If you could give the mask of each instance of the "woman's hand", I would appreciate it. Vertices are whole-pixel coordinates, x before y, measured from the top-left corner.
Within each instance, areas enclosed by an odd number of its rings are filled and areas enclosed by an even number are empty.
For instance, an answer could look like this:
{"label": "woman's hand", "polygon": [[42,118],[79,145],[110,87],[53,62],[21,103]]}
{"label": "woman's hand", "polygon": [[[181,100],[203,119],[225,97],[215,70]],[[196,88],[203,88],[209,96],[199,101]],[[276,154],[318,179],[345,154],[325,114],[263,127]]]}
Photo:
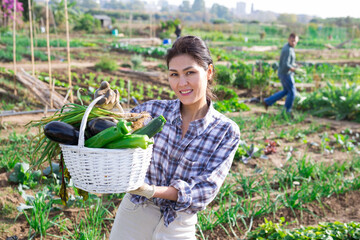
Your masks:
{"label": "woman's hand", "polygon": [[120,104],[119,103],[120,95],[117,89],[115,91],[111,89],[109,84],[107,81],[103,81],[98,89],[95,91],[94,98],[96,98],[100,96],[104,96],[104,98],[98,101],[96,105],[102,108],[107,110],[111,110],[115,108],[115,107],[119,109],[121,111],[119,112],[124,112]]}
{"label": "woman's hand", "polygon": [[178,195],[178,190],[171,186],[161,186],[149,185],[145,183],[142,186],[135,190],[129,191],[129,193],[138,195],[143,196],[144,196],[149,199],[153,197],[171,200],[173,201],[177,201]]}
{"label": "woman's hand", "polygon": [[129,191],[129,193],[137,195],[143,196],[149,199],[153,197],[155,193],[156,189],[155,185],[149,185],[145,183],[142,186],[135,190]]}

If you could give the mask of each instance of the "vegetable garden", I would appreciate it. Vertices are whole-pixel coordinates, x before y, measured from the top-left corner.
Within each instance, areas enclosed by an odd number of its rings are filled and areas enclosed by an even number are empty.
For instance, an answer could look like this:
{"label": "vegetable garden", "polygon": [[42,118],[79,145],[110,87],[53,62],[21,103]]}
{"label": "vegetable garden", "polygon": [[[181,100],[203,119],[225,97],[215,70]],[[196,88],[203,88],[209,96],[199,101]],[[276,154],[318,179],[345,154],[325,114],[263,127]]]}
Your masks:
{"label": "vegetable garden", "polygon": [[[226,32],[228,25],[223,26],[224,31],[209,31],[207,25],[185,29],[183,34],[196,34],[207,40],[215,60],[216,84],[214,91],[218,97],[213,106],[239,124],[242,141],[238,148],[231,171],[216,198],[206,209],[198,214],[197,239],[360,239],[360,191],[360,57],[355,57],[359,42],[356,38],[343,49],[335,49],[330,53],[335,57],[327,61],[328,52],[324,53],[322,46],[325,39],[306,37],[299,47],[299,63],[304,71],[295,75],[299,93],[295,103],[295,113],[293,119],[282,113],[282,102],[266,111],[258,101],[280,89],[280,83],[276,73],[280,48],[287,38],[270,35],[261,43],[253,35],[247,43],[234,43],[242,38],[240,34]],[[20,81],[14,81],[13,57],[11,31],[1,31],[0,72],[0,117],[0,239],[16,236],[20,239],[107,239],[119,204],[124,194],[85,194],[74,186],[71,178],[65,178],[66,172],[58,152],[49,152],[46,144],[35,137],[43,126],[38,124],[42,118],[53,119],[54,115],[52,109],[44,108],[43,103],[26,87]],[[138,104],[151,99],[174,99],[175,95],[168,86],[166,67],[163,57],[169,46],[160,44],[145,46],[122,42],[116,37],[106,34],[90,35],[85,33],[71,35],[71,87],[74,97],[73,108],[84,110],[90,103],[96,90],[103,81],[109,82],[111,88],[119,91],[121,104],[128,110]],[[45,38],[39,37],[35,53],[37,79],[47,84],[53,84],[55,91],[63,96],[67,95],[70,87],[67,74],[65,35],[50,42],[53,70],[50,78],[48,70]],[[16,58],[18,66],[31,72],[29,47],[30,42],[25,32],[19,32],[16,42]],[[263,52],[240,49],[240,47],[276,45],[277,49]],[[244,33],[251,34],[251,24]],[[351,59],[343,56],[355,52]],[[338,44],[341,40],[332,40],[332,44]],[[67,197],[64,202],[64,185]]]}

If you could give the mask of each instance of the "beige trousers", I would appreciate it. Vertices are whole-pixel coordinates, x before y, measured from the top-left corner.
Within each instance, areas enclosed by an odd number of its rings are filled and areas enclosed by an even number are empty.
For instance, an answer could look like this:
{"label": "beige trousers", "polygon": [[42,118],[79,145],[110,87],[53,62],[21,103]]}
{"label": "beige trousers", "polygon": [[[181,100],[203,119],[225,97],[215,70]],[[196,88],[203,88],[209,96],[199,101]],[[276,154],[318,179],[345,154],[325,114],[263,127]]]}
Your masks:
{"label": "beige trousers", "polygon": [[149,201],[143,204],[137,205],[130,201],[131,194],[126,194],[119,207],[117,212],[110,236],[110,240],[195,240],[195,226],[197,222],[197,215],[177,212],[177,216],[174,221],[170,223],[168,227],[165,227],[163,217],[160,212],[160,208]]}

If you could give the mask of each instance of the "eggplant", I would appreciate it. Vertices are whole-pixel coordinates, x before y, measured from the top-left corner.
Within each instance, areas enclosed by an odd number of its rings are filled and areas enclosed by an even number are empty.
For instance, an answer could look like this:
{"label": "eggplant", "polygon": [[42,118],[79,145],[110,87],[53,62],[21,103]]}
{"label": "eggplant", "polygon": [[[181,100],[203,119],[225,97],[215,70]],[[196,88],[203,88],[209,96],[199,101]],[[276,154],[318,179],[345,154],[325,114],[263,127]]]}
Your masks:
{"label": "eggplant", "polygon": [[87,123],[87,135],[89,138],[110,127],[116,126],[118,121],[114,118],[110,117],[98,117],[93,119]]}
{"label": "eggplant", "polygon": [[78,143],[79,135],[79,131],[73,126],[69,124],[59,121],[52,121],[45,125],[44,129],[44,133],[47,138],[58,143],[70,145],[77,145]]}

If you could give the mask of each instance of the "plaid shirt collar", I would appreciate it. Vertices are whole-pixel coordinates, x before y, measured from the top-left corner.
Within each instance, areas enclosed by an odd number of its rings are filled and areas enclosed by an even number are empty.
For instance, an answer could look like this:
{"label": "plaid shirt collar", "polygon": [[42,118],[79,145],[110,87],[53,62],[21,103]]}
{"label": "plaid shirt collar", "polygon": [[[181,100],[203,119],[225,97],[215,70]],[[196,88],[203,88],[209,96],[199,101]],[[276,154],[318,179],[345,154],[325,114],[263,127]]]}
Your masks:
{"label": "plaid shirt collar", "polygon": [[[207,128],[209,125],[216,117],[215,115],[216,111],[213,106],[212,100],[208,100],[209,109],[208,110],[204,118],[198,119],[190,123],[190,126],[193,126],[196,130],[197,136],[202,134]],[[170,110],[172,114],[169,114],[168,120],[172,125],[176,125],[181,128],[182,123],[182,119],[180,110],[181,108],[181,103],[179,99],[178,99],[176,100],[175,101],[175,106]]]}

